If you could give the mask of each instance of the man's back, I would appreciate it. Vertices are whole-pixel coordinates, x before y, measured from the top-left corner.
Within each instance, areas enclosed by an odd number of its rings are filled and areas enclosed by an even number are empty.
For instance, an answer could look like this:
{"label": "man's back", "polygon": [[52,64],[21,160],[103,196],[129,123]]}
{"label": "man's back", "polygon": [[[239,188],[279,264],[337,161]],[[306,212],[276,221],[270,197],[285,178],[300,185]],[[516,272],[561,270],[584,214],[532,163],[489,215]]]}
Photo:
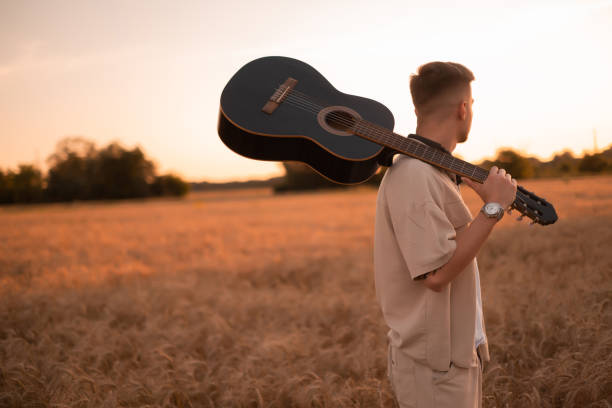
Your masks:
{"label": "man's back", "polygon": [[447,370],[451,361],[460,366],[467,367],[475,365],[474,340],[476,305],[475,281],[477,272],[477,265],[475,260],[453,282],[440,292],[429,290],[419,277],[446,264],[455,251],[457,234],[472,220],[471,214],[465,205],[456,184],[449,174],[422,161],[404,156],[399,156],[388,170],[380,186],[377,202],[374,254],[376,291],[386,321],[390,329],[389,333],[390,343],[412,358],[440,371]]}

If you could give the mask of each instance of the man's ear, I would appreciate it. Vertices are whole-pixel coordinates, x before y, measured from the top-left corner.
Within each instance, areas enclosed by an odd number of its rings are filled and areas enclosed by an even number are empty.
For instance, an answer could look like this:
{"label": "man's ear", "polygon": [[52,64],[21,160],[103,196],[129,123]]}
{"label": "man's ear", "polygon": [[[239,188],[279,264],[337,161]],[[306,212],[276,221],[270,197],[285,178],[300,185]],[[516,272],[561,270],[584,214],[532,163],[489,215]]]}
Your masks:
{"label": "man's ear", "polygon": [[464,120],[466,120],[467,114],[467,102],[463,101],[459,103],[457,111],[458,118],[463,121]]}

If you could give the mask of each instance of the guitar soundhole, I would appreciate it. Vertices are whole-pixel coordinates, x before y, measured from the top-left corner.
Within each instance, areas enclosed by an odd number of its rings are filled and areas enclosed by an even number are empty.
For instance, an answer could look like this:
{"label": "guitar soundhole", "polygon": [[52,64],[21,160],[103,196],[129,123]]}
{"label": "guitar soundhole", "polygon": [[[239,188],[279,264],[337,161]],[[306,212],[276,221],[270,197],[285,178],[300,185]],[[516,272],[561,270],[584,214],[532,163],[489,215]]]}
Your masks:
{"label": "guitar soundhole", "polygon": [[347,112],[343,111],[332,111],[327,114],[325,118],[325,122],[332,128],[340,131],[347,132],[352,128],[355,123],[355,119],[352,115]]}
{"label": "guitar soundhole", "polygon": [[354,134],[353,129],[357,121],[361,119],[361,117],[357,112],[350,108],[343,106],[330,106],[320,111],[317,116],[317,119],[322,128],[323,128],[328,132],[340,136],[350,136]]}

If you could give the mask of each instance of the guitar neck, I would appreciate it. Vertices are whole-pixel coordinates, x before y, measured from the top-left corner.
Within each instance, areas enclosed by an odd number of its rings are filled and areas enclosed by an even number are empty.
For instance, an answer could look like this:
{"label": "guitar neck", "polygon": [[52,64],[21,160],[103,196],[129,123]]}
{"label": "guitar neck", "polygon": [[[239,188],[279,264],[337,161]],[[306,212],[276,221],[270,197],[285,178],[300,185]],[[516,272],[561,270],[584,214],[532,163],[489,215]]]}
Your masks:
{"label": "guitar neck", "polygon": [[410,138],[405,137],[395,133],[390,130],[363,120],[356,120],[352,130],[354,134],[378,144],[385,146],[403,154],[420,159],[436,166],[481,183],[485,181],[488,175],[488,171],[465,161],[457,158],[447,153]]}

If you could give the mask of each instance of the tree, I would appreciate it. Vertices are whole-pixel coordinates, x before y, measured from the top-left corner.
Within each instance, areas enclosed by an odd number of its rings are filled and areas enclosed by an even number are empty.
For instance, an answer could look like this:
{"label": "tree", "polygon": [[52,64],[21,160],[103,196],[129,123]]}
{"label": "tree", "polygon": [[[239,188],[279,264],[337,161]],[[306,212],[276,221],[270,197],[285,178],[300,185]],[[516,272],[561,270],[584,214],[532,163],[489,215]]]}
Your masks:
{"label": "tree", "polygon": [[41,171],[32,165],[20,165],[17,173],[13,177],[13,202],[28,203],[38,202],[42,200],[43,194],[43,180]]}
{"label": "tree", "polygon": [[604,171],[608,167],[608,163],[605,159],[602,154],[595,154],[591,155],[585,154],[583,158],[581,159],[578,167],[580,171],[584,172],[593,173],[598,173]]}
{"label": "tree", "polygon": [[81,138],[67,138],[57,144],[56,151],[48,160],[50,167],[47,180],[47,193],[50,200],[61,201],[100,199],[116,199],[140,197],[146,197],[152,195],[173,195],[178,196],[185,195],[189,188],[188,184],[175,175],[156,176],[154,163],[148,159],[140,148],[126,149],[118,143],[111,143],[106,147],[98,150],[93,143]]}
{"label": "tree", "polygon": [[575,164],[576,160],[571,152],[567,150],[560,154],[556,154],[551,161],[554,166],[554,169],[559,173],[565,175],[570,174],[575,168]]}
{"label": "tree", "polygon": [[95,198],[91,186],[97,153],[93,143],[81,138],[68,138],[59,142],[56,147],[56,152],[48,158],[48,162],[50,166],[47,179],[47,195],[50,200],[55,201],[61,201],[84,200]]}
{"label": "tree", "polygon": [[112,199],[117,198],[144,197],[148,196],[150,191],[149,186],[154,180],[155,176],[155,169],[153,163],[146,159],[140,148],[135,148],[131,150],[126,150],[117,143],[113,143],[98,152],[93,171],[92,189],[96,198]]}
{"label": "tree", "polygon": [[14,202],[13,191],[13,187],[14,173],[8,169],[5,174],[1,169],[0,172],[0,204],[8,204]]}
{"label": "tree", "polygon": [[494,162],[487,161],[488,167],[496,166],[504,169],[514,177],[512,178],[521,179],[528,178],[534,176],[534,167],[530,161],[516,152],[510,149],[503,149],[498,151],[497,157]]}

